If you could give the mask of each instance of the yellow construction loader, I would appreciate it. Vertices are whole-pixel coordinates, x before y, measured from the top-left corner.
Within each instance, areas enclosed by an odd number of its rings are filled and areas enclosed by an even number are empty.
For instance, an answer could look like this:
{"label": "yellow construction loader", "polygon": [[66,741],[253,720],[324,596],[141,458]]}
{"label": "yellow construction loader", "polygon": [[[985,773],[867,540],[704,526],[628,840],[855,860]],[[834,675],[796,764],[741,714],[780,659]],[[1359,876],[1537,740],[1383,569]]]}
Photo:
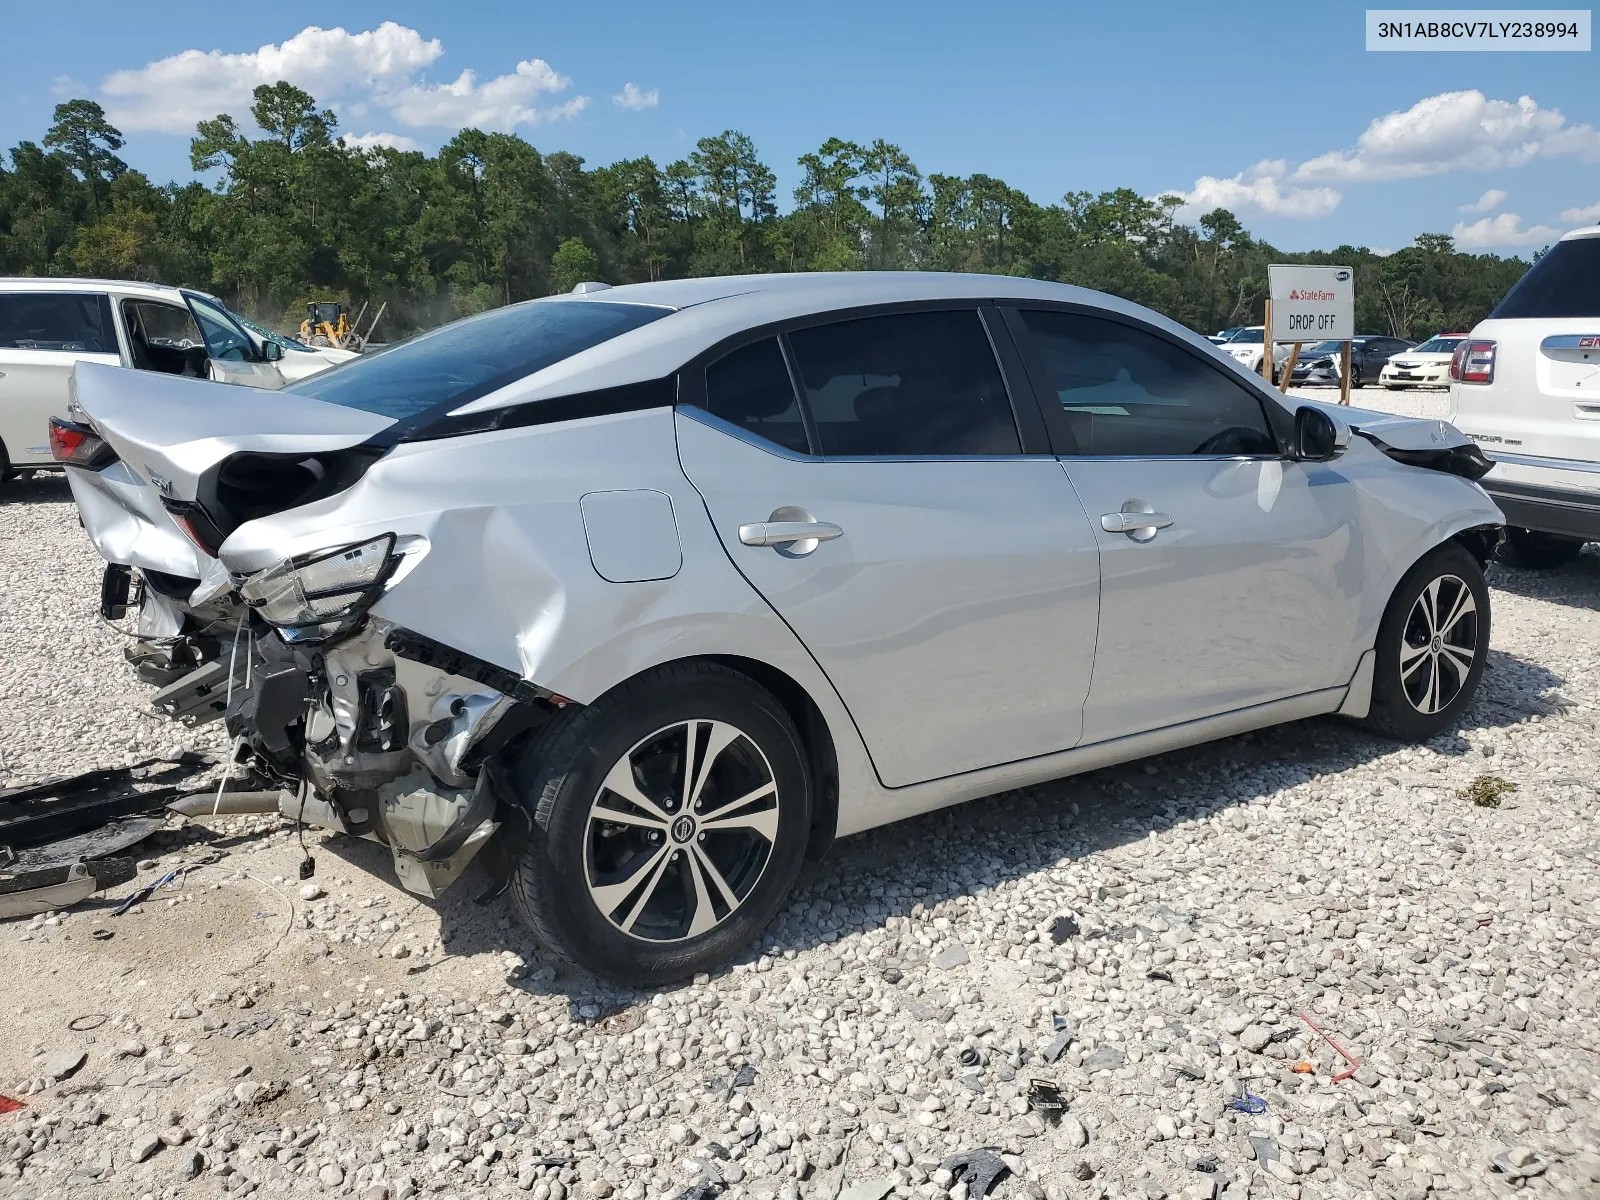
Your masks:
{"label": "yellow construction loader", "polygon": [[383,314],[387,304],[382,305],[364,334],[358,332],[358,325],[367,308],[365,303],[354,320],[350,322],[345,304],[337,301],[323,301],[307,303],[307,315],[298,332],[298,340],[305,345],[315,347],[330,347],[360,351],[364,349]]}

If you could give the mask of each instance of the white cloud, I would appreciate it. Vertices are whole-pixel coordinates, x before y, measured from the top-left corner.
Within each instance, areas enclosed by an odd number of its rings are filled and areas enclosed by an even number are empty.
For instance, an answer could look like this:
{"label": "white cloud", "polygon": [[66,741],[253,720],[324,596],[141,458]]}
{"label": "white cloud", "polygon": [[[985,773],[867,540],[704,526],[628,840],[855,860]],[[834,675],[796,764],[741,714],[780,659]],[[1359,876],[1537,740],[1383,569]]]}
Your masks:
{"label": "white cloud", "polygon": [[1330,187],[1295,188],[1283,186],[1288,164],[1282,159],[1262,161],[1230,178],[1202,176],[1189,191],[1175,190],[1169,193],[1180,197],[1185,203],[1175,212],[1178,220],[1192,220],[1219,207],[1239,213],[1248,213],[1297,219],[1312,219],[1328,215],[1339,205],[1342,194]]}
{"label": "white cloud", "polygon": [[659,90],[654,88],[644,90],[629,80],[620,92],[611,97],[614,103],[620,107],[631,110],[640,110],[657,107],[659,103]]}
{"label": "white cloud", "polygon": [[[1600,131],[1588,124],[1570,124],[1559,110],[1543,108],[1527,95],[1514,102],[1488,98],[1478,90],[1437,94],[1370,122],[1354,147],[1326,152],[1290,168],[1286,160],[1266,160],[1232,177],[1202,176],[1190,190],[1170,190],[1185,201],[1176,216],[1189,221],[1217,206],[1265,216],[1310,219],[1326,216],[1338,207],[1342,193],[1331,185],[1426,177],[1451,172],[1519,167],[1535,159],[1566,156],[1600,164]],[[1505,203],[1506,192],[1490,188],[1474,204],[1459,207],[1462,213],[1489,213]],[[1503,221],[1491,235],[1491,221],[1460,225],[1472,236],[1504,236],[1508,228]],[[1531,240],[1542,226],[1522,231]]]}
{"label": "white cloud", "polygon": [[1561,212],[1560,219],[1570,225],[1583,225],[1600,223],[1600,202],[1586,207],[1572,207]]}
{"label": "white cloud", "polygon": [[394,22],[361,32],[310,26],[285,41],[245,53],[187,50],[139,68],[112,73],[100,85],[111,121],[123,129],[191,133],[196,122],[224,112],[246,118],[255,86],[286,80],[309,92],[318,102],[359,118],[378,108],[409,126],[458,128],[467,125],[496,130],[578,115],[589,102],[585,95],[543,108],[533,103],[539,96],[563,92],[571,83],[541,59],[521,60],[512,72],[479,82],[476,71],[464,70],[451,83],[431,84],[422,74],[444,55],[442,43]]}
{"label": "white cloud", "polygon": [[1473,171],[1522,166],[1536,157],[1572,156],[1600,163],[1600,131],[1589,125],[1570,125],[1558,110],[1542,108],[1527,95],[1514,102],[1487,98],[1481,91],[1445,92],[1419,101],[1409,109],[1374,119],[1360,136],[1354,149],[1334,150],[1300,164],[1292,177],[1299,182],[1349,182],[1416,178],[1457,171]]}
{"label": "white cloud", "polygon": [[1458,206],[1457,211],[1463,213],[1485,213],[1492,212],[1500,208],[1506,200],[1508,195],[1504,190],[1496,189],[1487,189],[1476,202]]}
{"label": "white cloud", "polygon": [[1521,217],[1515,213],[1502,213],[1470,223],[1458,222],[1452,230],[1451,235],[1459,249],[1536,246],[1550,243],[1560,237],[1563,231],[1546,225],[1535,225],[1524,229]]}
{"label": "white cloud", "polygon": [[406,82],[441,56],[444,50],[438,39],[424,40],[418,31],[387,21],[374,30],[352,34],[341,28],[325,30],[313,25],[279,44],[268,44],[251,53],[187,50],[137,69],[114,72],[100,86],[108,102],[110,120],[125,131],[147,129],[178,133],[191,133],[196,122],[224,112],[246,114],[254,87],[286,79],[325,103],[352,89],[377,89]]}
{"label": "white cloud", "polygon": [[69,75],[61,74],[53,77],[50,88],[51,94],[58,97],[83,96],[89,89]]}
{"label": "white cloud", "polygon": [[365,150],[381,148],[389,148],[405,151],[419,151],[423,147],[414,139],[407,136],[388,132],[370,132],[364,134],[356,135],[348,133],[341,135],[340,141],[351,148]]}
{"label": "white cloud", "polygon": [[413,84],[382,100],[406,124],[457,129],[468,126],[505,132],[518,125],[575,116],[587,106],[588,96],[579,96],[553,108],[539,109],[532,103],[543,93],[559,93],[572,82],[541,59],[519,61],[513,73],[495,77],[480,85],[474,70],[465,70],[451,83],[439,85]]}

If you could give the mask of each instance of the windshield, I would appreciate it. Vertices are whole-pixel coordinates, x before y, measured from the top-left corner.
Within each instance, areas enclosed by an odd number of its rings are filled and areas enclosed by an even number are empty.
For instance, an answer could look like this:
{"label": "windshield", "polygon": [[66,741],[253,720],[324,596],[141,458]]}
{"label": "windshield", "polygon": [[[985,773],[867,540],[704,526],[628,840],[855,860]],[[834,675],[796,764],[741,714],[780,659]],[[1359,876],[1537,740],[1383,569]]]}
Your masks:
{"label": "windshield", "polygon": [[1463,339],[1459,338],[1440,338],[1436,337],[1428,340],[1415,348],[1411,353],[1452,353]]}
{"label": "windshield", "polygon": [[309,347],[266,328],[231,310],[227,310],[229,314],[236,322],[263,339],[271,342],[286,350],[290,350],[310,353]]}
{"label": "windshield", "polygon": [[589,301],[532,301],[497,309],[459,320],[290,386],[287,391],[397,419],[410,418],[439,406],[464,404],[555,363],[669,314],[671,309],[636,304]]}
{"label": "windshield", "polygon": [[1317,343],[1301,351],[1302,358],[1332,354],[1341,351],[1342,342],[1335,340],[1330,340]]}
{"label": "windshield", "polygon": [[1259,329],[1241,329],[1229,339],[1229,344],[1248,343],[1261,343],[1263,339],[1263,331]]}
{"label": "windshield", "polygon": [[1545,318],[1600,318],[1600,237],[1587,237],[1558,242],[1527,271],[1490,315],[1491,319]]}

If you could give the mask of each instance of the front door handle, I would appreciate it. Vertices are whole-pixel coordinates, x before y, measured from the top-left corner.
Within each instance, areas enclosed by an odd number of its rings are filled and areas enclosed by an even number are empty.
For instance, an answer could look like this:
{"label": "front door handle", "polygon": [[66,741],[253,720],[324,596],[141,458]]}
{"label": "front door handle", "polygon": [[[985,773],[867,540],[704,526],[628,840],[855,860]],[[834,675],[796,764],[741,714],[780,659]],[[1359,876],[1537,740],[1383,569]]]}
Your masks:
{"label": "front door handle", "polygon": [[1131,533],[1148,529],[1153,531],[1174,525],[1174,518],[1164,513],[1144,511],[1120,511],[1102,515],[1100,522],[1104,531],[1114,533]]}
{"label": "front door handle", "polygon": [[833,523],[818,521],[770,521],[744,524],[739,527],[739,540],[747,546],[779,546],[806,541],[822,542],[839,538],[844,532],[841,527]]}

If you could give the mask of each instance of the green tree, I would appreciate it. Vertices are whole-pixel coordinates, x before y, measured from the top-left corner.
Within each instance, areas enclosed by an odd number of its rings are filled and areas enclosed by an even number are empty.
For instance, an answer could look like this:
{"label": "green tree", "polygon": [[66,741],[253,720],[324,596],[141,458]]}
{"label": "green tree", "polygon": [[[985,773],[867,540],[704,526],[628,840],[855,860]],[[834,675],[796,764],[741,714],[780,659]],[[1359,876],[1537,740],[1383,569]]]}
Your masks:
{"label": "green tree", "polygon": [[561,242],[552,258],[550,279],[552,290],[556,293],[570,292],[575,285],[581,282],[597,280],[600,273],[600,261],[598,255],[579,238],[569,237]]}
{"label": "green tree", "polygon": [[114,153],[125,145],[120,132],[108,122],[102,106],[91,100],[75,99],[55,106],[53,121],[43,140],[44,147],[60,152],[88,190],[90,214],[97,218],[111,184],[127,167]]}

